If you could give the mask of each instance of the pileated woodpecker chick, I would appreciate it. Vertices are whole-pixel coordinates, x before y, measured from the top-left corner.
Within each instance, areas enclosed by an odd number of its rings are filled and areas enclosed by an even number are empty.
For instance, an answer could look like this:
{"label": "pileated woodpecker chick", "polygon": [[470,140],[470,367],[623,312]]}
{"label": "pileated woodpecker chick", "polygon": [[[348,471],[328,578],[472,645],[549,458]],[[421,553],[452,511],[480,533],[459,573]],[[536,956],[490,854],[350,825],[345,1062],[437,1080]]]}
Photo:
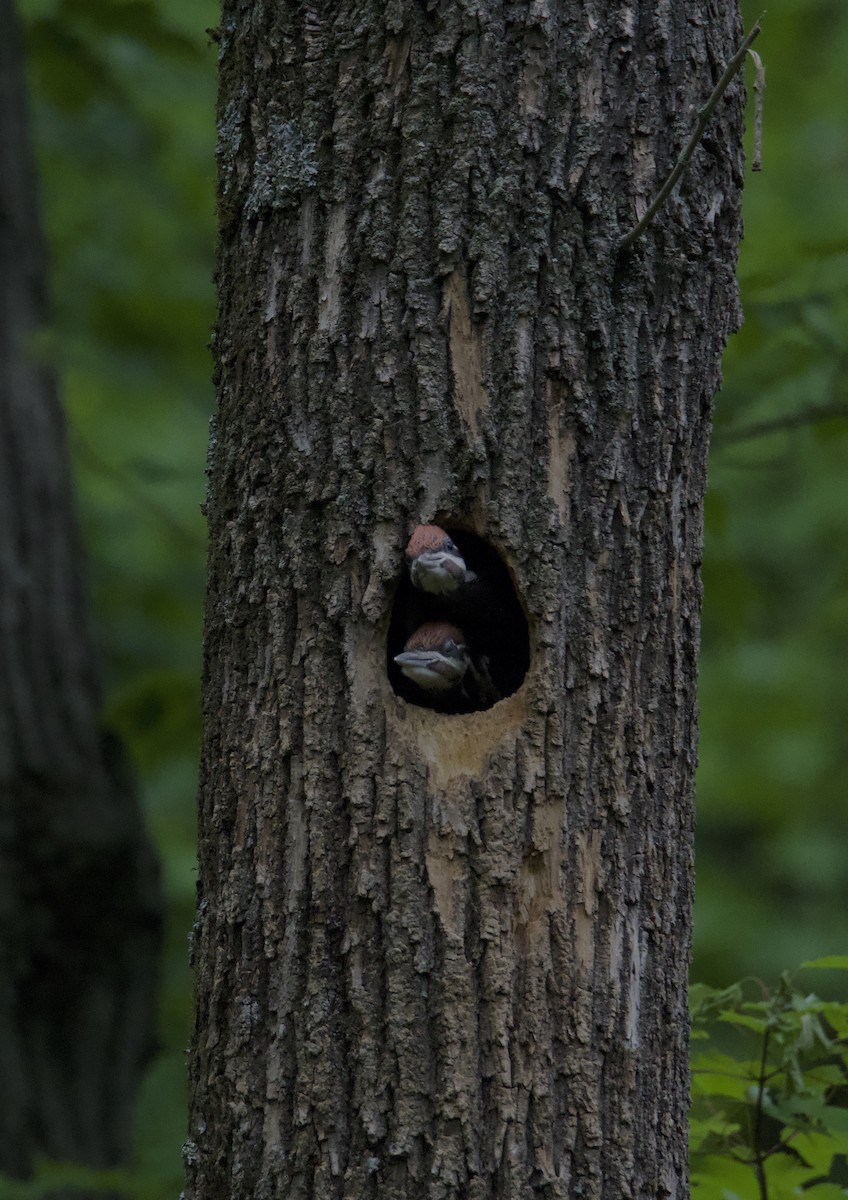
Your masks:
{"label": "pileated woodpecker chick", "polygon": [[403,652],[395,657],[394,661],[406,677],[426,692],[441,695],[460,690],[469,666],[469,660],[462,631],[447,622],[426,622],[417,629],[407,641]]}
{"label": "pileated woodpecker chick", "polygon": [[413,585],[419,590],[434,594],[448,594],[454,592],[461,584],[473,582],[476,578],[474,572],[468,570],[461,554],[449,535],[440,526],[423,524],[417,526],[411,536],[406,549],[406,557]]}
{"label": "pileated woodpecker chick", "polygon": [[[459,529],[450,533],[438,526],[421,524],[414,529],[406,550],[407,569],[395,595],[388,639],[389,656],[388,669],[394,691],[408,702],[446,713],[467,713],[486,710],[518,689],[530,664],[527,623],[508,570],[496,550],[477,534]],[[422,661],[405,657],[417,648],[415,642],[421,631],[436,626],[451,626],[464,648],[465,669],[460,678],[456,671],[449,687],[443,664],[440,668],[442,688],[435,687],[429,667],[422,676]]]}

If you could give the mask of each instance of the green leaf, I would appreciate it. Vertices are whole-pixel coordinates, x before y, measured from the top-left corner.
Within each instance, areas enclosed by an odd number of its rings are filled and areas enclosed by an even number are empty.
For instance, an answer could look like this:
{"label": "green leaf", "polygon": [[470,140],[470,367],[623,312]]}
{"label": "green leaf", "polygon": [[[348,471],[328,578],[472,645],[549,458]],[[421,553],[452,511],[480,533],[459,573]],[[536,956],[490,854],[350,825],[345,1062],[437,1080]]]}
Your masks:
{"label": "green leaf", "polygon": [[793,1136],[791,1144],[794,1151],[798,1153],[809,1166],[814,1175],[829,1175],[834,1155],[845,1153],[844,1139],[835,1138],[831,1135],[825,1132],[811,1130],[798,1132]]}
{"label": "green leaf", "polygon": [[815,1175],[811,1168],[791,1154],[775,1153],[766,1158],[764,1166],[770,1200],[794,1200]]}
{"label": "green leaf", "polygon": [[756,1200],[758,1194],[755,1175],[751,1166],[737,1161],[729,1156],[706,1155],[693,1162],[692,1177],[693,1196],[701,1200],[730,1200],[734,1198],[741,1200]]}
{"label": "green leaf", "polygon": [[738,1123],[730,1120],[722,1113],[711,1115],[702,1119],[691,1114],[689,1125],[689,1144],[690,1154],[700,1151],[706,1141],[710,1140],[723,1142],[727,1142],[737,1134],[740,1128]]}
{"label": "green leaf", "polygon": [[712,988],[703,984],[695,983],[690,986],[689,995],[689,1005],[693,1020],[708,1020],[715,1019],[722,1011],[735,1009],[742,1002],[743,992],[741,984],[737,983],[727,988],[720,989]]}
{"label": "green leaf", "polygon": [[[821,1009],[821,1015],[838,1036],[848,1035],[848,1004],[839,1002],[825,1002]],[[838,1051],[838,1048],[831,1043],[831,1048]],[[843,1047],[843,1053],[848,1053],[848,1049]]]}
{"label": "green leaf", "polygon": [[723,1022],[739,1026],[747,1029],[758,1034],[764,1034],[769,1026],[769,1022],[765,1019],[755,1018],[739,1012],[725,1012],[719,1015],[717,1019]]}
{"label": "green leaf", "polygon": [[752,1062],[737,1060],[728,1055],[715,1050],[699,1054],[693,1061],[691,1087],[693,1096],[720,1096],[742,1101],[747,1098],[751,1082],[756,1077],[757,1066]]}
{"label": "green leaf", "polygon": [[832,1105],[826,1105],[820,1116],[823,1125],[830,1130],[844,1136],[842,1138],[842,1153],[848,1154],[848,1108]]}
{"label": "green leaf", "polygon": [[815,1126],[822,1118],[826,1106],[821,1098],[794,1095],[786,1100],[776,1100],[769,1096],[764,1099],[763,1110],[767,1115],[788,1126],[803,1126],[811,1124]]}

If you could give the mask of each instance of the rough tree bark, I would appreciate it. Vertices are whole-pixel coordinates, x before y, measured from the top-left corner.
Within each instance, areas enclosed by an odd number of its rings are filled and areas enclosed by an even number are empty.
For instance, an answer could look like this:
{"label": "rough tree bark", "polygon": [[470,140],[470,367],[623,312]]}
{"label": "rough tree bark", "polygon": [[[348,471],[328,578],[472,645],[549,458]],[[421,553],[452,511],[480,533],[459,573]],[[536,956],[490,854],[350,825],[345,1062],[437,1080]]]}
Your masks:
{"label": "rough tree bark", "polygon": [[[724,341],[739,319],[734,271],[740,225],[742,87],[732,85],[675,196],[630,254],[615,250],[661,183],[742,32],[734,3],[587,5],[571,0],[291,3],[225,2],[221,31],[218,430],[210,461],[210,578],[207,615],[195,1032],[187,1195],[217,1198],[682,1197],[686,1195],[687,1017],[702,512],[710,410]],[[486,712],[447,717],[399,700],[386,679],[386,636],[407,534],[418,520],[474,529],[504,555],[529,613],[532,660],[521,690]]]}
{"label": "rough tree bark", "polygon": [[25,1178],[35,1155],[105,1167],[125,1161],[130,1149],[130,1119],[140,1072],[152,1047],[155,1030],[160,904],[156,861],[141,825],[135,788],[118,740],[100,728],[101,691],[82,580],[81,560],[63,418],[54,376],[32,358],[30,339],[45,323],[45,260],[28,126],[19,32],[11,0],[0,0],[0,917],[0,1172]]}

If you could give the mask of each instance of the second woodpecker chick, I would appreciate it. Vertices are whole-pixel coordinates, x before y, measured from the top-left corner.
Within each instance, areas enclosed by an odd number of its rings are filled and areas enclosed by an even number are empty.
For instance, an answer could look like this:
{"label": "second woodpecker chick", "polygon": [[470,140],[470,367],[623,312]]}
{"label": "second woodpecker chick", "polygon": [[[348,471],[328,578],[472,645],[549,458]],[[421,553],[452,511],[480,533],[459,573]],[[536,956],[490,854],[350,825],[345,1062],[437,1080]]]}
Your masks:
{"label": "second woodpecker chick", "polygon": [[435,594],[453,593],[461,584],[473,582],[477,576],[467,569],[465,562],[457,547],[445,530],[438,526],[422,524],[417,526],[411,536],[406,549],[406,559],[409,567],[411,580],[416,589]]}
{"label": "second woodpecker chick", "polygon": [[441,696],[460,691],[469,665],[469,661],[463,634],[457,627],[445,622],[427,622],[419,627],[407,641],[403,652],[395,657],[394,661],[400,668],[404,676],[426,692]]}

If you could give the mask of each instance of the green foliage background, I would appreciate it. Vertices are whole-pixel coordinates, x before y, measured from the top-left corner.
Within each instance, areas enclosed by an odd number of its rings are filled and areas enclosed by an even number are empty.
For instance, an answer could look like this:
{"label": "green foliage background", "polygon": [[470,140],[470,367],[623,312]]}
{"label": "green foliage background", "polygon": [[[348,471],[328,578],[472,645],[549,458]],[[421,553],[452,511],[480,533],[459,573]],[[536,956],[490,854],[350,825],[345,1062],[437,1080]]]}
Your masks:
{"label": "green foliage background", "polygon": [[[746,323],[727,349],[724,388],[718,397],[707,509],[704,569],[705,595],[700,699],[702,712],[698,807],[696,934],[694,978],[719,985],[750,972],[772,977],[783,967],[845,948],[848,877],[846,782],[848,778],[848,198],[848,8],[842,0],[780,0],[768,9],[756,47],[767,65],[764,171],[747,178],[740,280]],[[816,409],[842,412],[842,416],[746,436],[764,425]]]}
{"label": "green foliage background", "polygon": [[[127,739],[138,766],[151,828],[161,849],[170,912],[160,1054],[152,1067],[139,1111],[137,1195],[155,1198],[179,1193],[184,1122],[184,1048],[188,1038],[190,997],[187,946],[194,896],[194,812],[204,557],[203,498],[207,424],[213,405],[207,345],[213,312],[212,290],[215,48],[205,31],[219,16],[209,0],[24,0],[35,135],[52,260],[55,321],[36,347],[62,374],[107,687],[107,718]],[[749,176],[745,201],[746,235],[739,272],[747,323],[727,352],[724,390],[718,399],[706,529],[701,753],[694,978],[719,987],[746,973],[774,977],[783,966],[844,949],[848,885],[846,778],[848,774],[848,422],[844,415],[762,431],[761,427],[817,409],[848,409],[848,12],[843,0],[773,0],[757,45],[768,71],[763,174]]]}
{"label": "green foliage background", "polygon": [[694,983],[690,996],[692,1016],[692,1109],[690,1115],[691,1182],[696,1200],[787,1200],[802,1195],[809,1200],[843,1200],[848,1193],[848,1003],[823,999],[806,985],[819,986],[825,976],[848,970],[848,956],[829,956],[805,963],[799,973],[784,972],[772,989],[753,979],[720,990]]}

